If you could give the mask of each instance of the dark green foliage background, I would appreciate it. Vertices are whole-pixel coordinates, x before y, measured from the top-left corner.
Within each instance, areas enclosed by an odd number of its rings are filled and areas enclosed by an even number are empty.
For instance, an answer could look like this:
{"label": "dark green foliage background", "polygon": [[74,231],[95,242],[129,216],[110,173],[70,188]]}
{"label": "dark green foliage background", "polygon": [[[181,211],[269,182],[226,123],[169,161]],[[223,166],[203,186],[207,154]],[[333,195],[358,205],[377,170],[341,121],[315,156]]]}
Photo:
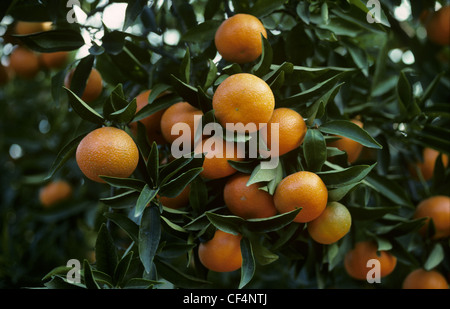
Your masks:
{"label": "dark green foliage background", "polygon": [[[431,182],[412,181],[406,163],[419,159],[422,147],[431,147],[450,155],[449,125],[450,109],[450,48],[436,45],[416,35],[421,26],[418,18],[423,9],[445,1],[411,1],[411,18],[401,22],[395,18],[394,11],[401,1],[382,1],[382,23],[368,24],[366,2],[362,0],[319,0],[297,1],[262,0],[230,1],[210,0],[149,2],[136,0],[128,2],[123,30],[85,28],[66,22],[66,1],[44,0],[39,2],[23,1],[3,1],[0,13],[5,17],[2,56],[8,58],[11,44],[24,44],[38,52],[61,50],[77,51],[84,43],[81,28],[92,34],[105,30],[100,42],[95,42],[84,59],[74,59],[62,70],[43,71],[33,80],[14,79],[0,88],[0,203],[0,288],[35,287],[61,288],[74,287],[65,281],[66,262],[73,257],[82,261],[83,281],[78,287],[99,288],[123,287],[138,288],[158,287],[279,288],[400,288],[405,275],[416,267],[436,268],[446,276],[450,273],[450,239],[436,241],[416,233],[424,221],[412,219],[414,208],[424,198],[437,194],[450,195],[450,170],[439,165]],[[147,143],[141,129],[136,141],[147,163],[141,163],[132,179],[105,178],[108,184],[92,183],[80,173],[72,154],[80,137],[100,125],[112,125],[128,130],[127,124],[184,99],[203,110],[205,122],[214,121],[211,100],[214,89],[226,76],[238,72],[251,72],[266,80],[274,91],[277,107],[286,106],[299,111],[306,119],[310,132],[301,147],[282,157],[280,166],[273,170],[259,170],[257,160],[233,164],[238,170],[252,174],[252,181],[265,183],[271,193],[283,176],[302,169],[318,172],[330,190],[330,198],[345,204],[352,213],[353,223],[350,233],[336,244],[325,246],[312,242],[301,224],[292,223],[293,213],[262,220],[244,220],[227,212],[221,196],[224,180],[206,182],[199,177],[202,159],[180,160],[170,166],[161,163],[169,149]],[[241,66],[221,61],[215,64],[216,51],[213,40],[215,31],[225,17],[240,12],[252,14],[260,18],[269,32],[261,59]],[[378,285],[352,280],[343,269],[342,258],[356,240],[374,238],[381,250],[389,250],[399,259],[395,272]],[[243,250],[245,256],[243,270],[227,274],[209,273],[199,264],[195,253],[198,242],[208,240],[217,226],[227,231],[244,233]],[[39,188],[56,177],[71,181],[75,191],[72,200],[45,211],[38,201]],[[324,145],[331,133],[351,136],[373,153],[351,167],[346,164],[346,155]],[[102,97],[89,105],[77,98],[93,65],[101,72],[105,85]],[[17,37],[10,34],[15,20],[52,21],[57,27],[53,32]],[[192,189],[190,206],[182,210],[167,210],[157,203],[156,194],[174,196],[189,183]],[[180,39],[176,45],[154,44],[149,35],[160,36],[170,29],[179,31]],[[137,93],[153,88],[150,106],[135,116]],[[415,61],[410,64],[392,60],[388,53],[394,49],[413,52]],[[89,17],[106,9],[97,1],[79,1]],[[79,74],[71,90],[63,89],[63,78],[68,70],[76,67]],[[348,120],[360,115],[364,123],[364,130],[352,126]],[[22,153],[17,159],[10,156],[11,145],[20,145]],[[84,261],[95,248],[97,263]],[[170,89],[172,94],[156,99],[156,95]]]}

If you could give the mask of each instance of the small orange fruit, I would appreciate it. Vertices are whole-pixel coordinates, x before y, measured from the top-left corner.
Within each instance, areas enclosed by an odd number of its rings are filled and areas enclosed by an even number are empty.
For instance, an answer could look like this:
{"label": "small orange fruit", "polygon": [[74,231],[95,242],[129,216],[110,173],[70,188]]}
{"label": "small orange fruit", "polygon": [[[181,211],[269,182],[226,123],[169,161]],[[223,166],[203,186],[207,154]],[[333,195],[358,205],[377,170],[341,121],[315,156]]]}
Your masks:
{"label": "small orange fruit", "polygon": [[189,204],[190,189],[190,185],[189,185],[185,187],[185,189],[177,196],[172,198],[166,197],[163,196],[159,198],[163,206],[174,209],[178,209],[184,207]]}
{"label": "small orange fruit", "polygon": [[229,176],[237,172],[238,171],[229,164],[228,160],[235,161],[242,161],[244,156],[242,149],[232,142],[226,141],[219,136],[215,135],[204,139],[195,147],[194,152],[196,154],[205,153],[205,158],[203,164],[203,171],[199,174],[206,179],[217,179]]}
{"label": "small orange fruit", "polygon": [[249,186],[247,184],[250,178],[249,174],[238,173],[238,174],[232,176],[226,183],[224,187],[224,200],[227,207],[232,213],[245,219],[256,218],[265,218],[273,216],[277,214],[272,195],[267,192],[260,189],[261,185],[257,183],[254,183]]}
{"label": "small orange fruit", "polygon": [[206,242],[200,243],[198,250],[198,255],[201,263],[208,269],[217,272],[229,272],[234,271],[240,268],[242,264],[242,257],[240,243],[242,236],[228,233],[221,230],[216,230],[213,238]]}
{"label": "small orange fruit", "polygon": [[330,202],[322,213],[315,219],[307,223],[307,227],[309,234],[316,242],[323,244],[331,244],[336,242],[343,237],[349,232],[351,225],[351,215],[347,208],[342,204],[338,202]]}
{"label": "small orange fruit", "polygon": [[[273,147],[278,147],[279,156],[280,156],[297,148],[302,144],[306,134],[307,128],[306,124],[302,116],[297,112],[288,108],[276,108],[274,111],[272,116],[266,127],[261,131],[262,137],[269,149],[273,149]],[[277,122],[279,128],[278,139],[276,136],[272,137],[272,125]]]}
{"label": "small orange fruit", "polygon": [[402,289],[449,289],[449,285],[445,277],[440,273],[434,270],[427,271],[420,268],[413,271],[406,276],[404,280],[402,285]]}
{"label": "small orange fruit", "polygon": [[66,51],[59,51],[57,52],[45,53],[41,53],[40,56],[40,61],[42,66],[47,69],[58,69],[63,67],[67,62],[69,57],[69,53]]}
{"label": "small orange fruit", "polygon": [[347,253],[344,258],[344,267],[349,276],[358,280],[367,280],[367,274],[371,268],[367,266],[367,262],[372,259],[377,259],[380,263],[380,277],[384,277],[392,273],[396,266],[397,258],[387,251],[379,251],[375,242],[369,241],[361,241],[356,243],[354,248]]}
{"label": "small orange fruit", "polygon": [[[409,165],[408,167],[414,179],[420,179],[417,173],[417,169],[419,170],[424,180],[428,181],[433,177],[436,160],[440,153],[436,150],[429,147],[424,148],[422,153],[423,161],[414,163]],[[448,166],[448,157],[446,154],[442,154],[442,162],[445,168]]]}
{"label": "small orange fruit", "polygon": [[45,207],[49,207],[57,204],[67,200],[71,197],[73,192],[72,187],[67,181],[61,180],[57,180],[51,182],[47,184],[41,189],[39,193],[39,197],[41,204]]}
{"label": "small orange fruit", "polygon": [[169,143],[173,143],[177,139],[187,133],[186,132],[176,133],[172,133],[172,128],[177,124],[184,124],[188,125],[190,131],[191,139],[191,146],[194,143],[195,133],[197,129],[201,130],[201,128],[195,128],[196,123],[195,122],[196,116],[202,116],[203,112],[187,102],[178,102],[166,109],[161,118],[161,130],[163,138]]}
{"label": "small orange fruit", "polygon": [[18,47],[14,49],[10,56],[10,62],[9,66],[14,73],[21,78],[30,79],[34,78],[40,70],[39,56],[35,52],[24,47]]}
{"label": "small orange fruit", "polygon": [[[97,99],[101,94],[103,90],[103,83],[101,75],[97,69],[93,68],[92,69],[87,79],[85,88],[81,98],[83,101],[88,103],[93,101]],[[75,69],[73,69],[66,75],[64,83],[66,88],[70,88],[71,80],[73,76]]]}
{"label": "small orange fruit", "polygon": [[120,129],[112,127],[102,127],[91,132],[82,139],[77,148],[76,153],[76,161],[80,169],[86,177],[97,182],[104,183],[105,181],[99,177],[100,175],[124,178],[128,177],[133,173],[137,166],[139,159],[139,151],[133,139],[124,131]]}
{"label": "small orange fruit", "polygon": [[284,178],[278,185],[275,191],[274,198],[274,202],[278,212],[285,213],[295,209],[302,208],[293,221],[303,223],[311,221],[317,218],[324,210],[327,204],[328,195],[328,191],[325,184],[317,174],[307,171],[299,171]]}
{"label": "small orange fruit", "polygon": [[[275,102],[273,92],[266,82],[260,78],[252,74],[246,73],[239,73],[227,77],[217,88],[213,96],[212,102],[215,116],[220,124],[225,128],[229,124],[233,125],[240,124],[247,126],[248,132],[254,132],[258,130],[261,124],[266,125],[271,118],[274,110]],[[238,133],[245,133],[245,128],[234,127]]]}
{"label": "small orange fruit", "polygon": [[[346,152],[347,153],[348,161],[351,164],[355,162],[359,157],[362,151],[363,147],[361,144],[349,138],[345,137],[339,136],[339,139],[335,141],[329,143],[329,146],[338,148],[339,149]],[[356,119],[352,119],[351,121],[356,124],[360,127],[363,128],[363,124],[361,121]]]}
{"label": "small orange fruit", "polygon": [[261,34],[267,39],[267,32],[260,20],[254,16],[247,14],[237,14],[225,20],[218,28],[215,35],[215,45],[220,55],[226,60],[230,62],[235,62],[241,64],[250,62],[256,60],[262,53],[262,41]]}
{"label": "small orange fruit", "polygon": [[426,199],[419,203],[416,209],[413,218],[427,218],[426,224],[421,228],[420,233],[425,234],[430,220],[432,218],[435,229],[435,234],[433,235],[433,239],[445,238],[450,236],[450,197],[446,196],[438,195]]}
{"label": "small orange fruit", "polygon": [[[158,144],[165,144],[167,143],[162,134],[161,127],[161,122],[162,116],[166,110],[163,109],[152,114],[138,121],[145,125],[148,141],[152,144],[154,140]],[[142,108],[148,104],[148,98],[150,94],[151,90],[146,90],[139,94],[136,98],[136,102],[137,106],[136,113],[140,111]],[[134,135],[137,136],[137,122],[130,123],[130,128]]]}
{"label": "small orange fruit", "polygon": [[432,13],[429,17],[425,26],[426,27],[428,39],[434,43],[443,46],[450,45],[450,4],[441,8],[437,11]]}

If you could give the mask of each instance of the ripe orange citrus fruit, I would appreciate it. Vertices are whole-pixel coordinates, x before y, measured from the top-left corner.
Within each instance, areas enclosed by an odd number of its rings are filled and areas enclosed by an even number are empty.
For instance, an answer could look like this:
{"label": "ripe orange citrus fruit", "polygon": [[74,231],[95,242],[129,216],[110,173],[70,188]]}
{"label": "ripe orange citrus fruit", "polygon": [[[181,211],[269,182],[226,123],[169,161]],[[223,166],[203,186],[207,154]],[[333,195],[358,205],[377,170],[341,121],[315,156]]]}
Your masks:
{"label": "ripe orange citrus fruit", "polygon": [[[259,128],[260,124],[266,125],[271,118],[274,110],[275,102],[273,92],[266,82],[260,78],[252,74],[246,73],[239,73],[227,77],[217,88],[214,94],[212,103],[216,118],[225,129],[227,124],[241,124],[245,125],[249,124],[253,125],[253,129],[248,126],[248,132],[256,132]],[[245,133],[245,128],[236,128],[236,132]]]}
{"label": "ripe orange citrus fruit", "polygon": [[[154,140],[158,144],[165,144],[167,143],[164,138],[161,131],[161,122],[162,116],[166,110],[161,110],[152,114],[147,117],[140,120],[139,121],[145,126],[148,140],[152,144]],[[139,94],[136,98],[136,102],[137,106],[136,113],[140,111],[142,108],[148,104],[148,98],[150,94],[151,90],[146,90]],[[137,136],[137,122],[130,123],[130,128],[134,135]]]}
{"label": "ripe orange citrus fruit", "polygon": [[[101,75],[97,69],[93,68],[92,69],[89,76],[86,82],[86,85],[83,93],[81,97],[83,101],[88,103],[94,101],[99,97],[102,92],[103,88],[103,83]],[[66,75],[64,83],[66,88],[70,88],[71,80],[75,69],[73,69]]]}
{"label": "ripe orange citrus fruit", "polygon": [[137,166],[139,159],[139,154],[137,146],[131,137],[123,130],[113,127],[102,127],[91,132],[82,139],[77,148],[76,153],[76,161],[79,167],[86,177],[97,182],[104,183],[105,181],[99,177],[101,175],[113,177],[127,178],[133,173]]}
{"label": "ripe orange citrus fruit", "polygon": [[198,255],[201,263],[208,269],[217,272],[229,272],[234,271],[240,268],[242,264],[242,256],[240,247],[241,235],[236,235],[225,232],[221,230],[216,230],[213,238],[206,242],[200,243],[198,250]]}
{"label": "ripe orange citrus fruit", "polygon": [[40,70],[39,56],[35,52],[24,47],[18,47],[13,50],[10,56],[10,62],[9,66],[14,73],[18,76],[22,78],[29,79],[34,78]]}
{"label": "ripe orange citrus fruit", "polygon": [[275,191],[274,198],[274,202],[278,212],[285,213],[295,209],[302,208],[293,221],[303,223],[311,221],[317,218],[324,210],[327,204],[328,195],[328,191],[325,184],[317,174],[307,171],[299,171],[284,178],[278,185]]}
{"label": "ripe orange citrus fruit", "polygon": [[201,130],[201,128],[195,128],[195,116],[202,116],[203,112],[187,102],[178,102],[166,109],[161,118],[161,131],[164,138],[168,143],[172,143],[184,134],[188,132],[172,133],[172,129],[174,125],[179,124],[187,124],[190,129],[191,141],[191,145],[193,145],[195,136],[195,129]]}
{"label": "ripe orange citrus fruit", "polygon": [[344,260],[344,267],[349,276],[358,280],[367,280],[367,274],[371,268],[367,266],[367,262],[372,259],[377,259],[380,263],[380,277],[384,277],[392,273],[396,266],[397,258],[387,251],[380,251],[378,256],[378,249],[376,243],[371,241],[360,241],[355,244],[355,247],[346,254]]}
{"label": "ripe orange citrus fruit", "polygon": [[253,15],[245,14],[237,14],[225,20],[218,28],[215,35],[215,45],[220,55],[226,60],[230,62],[235,62],[241,64],[250,62],[256,60],[262,53],[262,41],[261,34],[267,39],[267,32],[260,20]]}
{"label": "ripe orange citrus fruit", "polygon": [[426,27],[428,39],[434,43],[443,46],[450,45],[450,5],[448,5],[443,7],[437,11],[432,13],[429,17],[425,26]]}
{"label": "ripe orange citrus fruit", "polygon": [[[421,162],[417,162],[409,165],[409,169],[414,179],[418,179],[419,177],[417,171],[418,169],[421,174],[424,180],[429,180],[433,177],[436,160],[439,156],[439,152],[434,149],[427,147],[423,149],[422,156],[423,160]],[[448,166],[448,157],[446,154],[442,154],[442,162],[445,168]]]}
{"label": "ripe orange citrus fruit", "polygon": [[242,149],[232,142],[226,141],[219,136],[215,135],[204,139],[195,147],[194,152],[196,154],[205,153],[205,158],[203,164],[203,171],[199,174],[206,179],[217,179],[229,176],[237,172],[238,171],[229,164],[228,160],[235,161],[242,161],[244,157]]}
{"label": "ripe orange citrus fruit", "polygon": [[420,268],[413,271],[406,276],[403,282],[402,287],[404,289],[449,289],[449,285],[446,279],[442,274],[437,271],[433,270],[427,271]]}
{"label": "ripe orange citrus fruit", "polygon": [[438,239],[448,237],[450,236],[450,197],[441,195],[437,195],[426,199],[419,203],[416,209],[414,214],[414,218],[428,218],[426,224],[421,228],[420,232],[425,235],[429,222],[432,218],[435,229],[435,233],[433,236],[434,239]]}
{"label": "ripe orange citrus fruit", "polygon": [[163,206],[170,208],[175,209],[181,208],[187,206],[189,202],[190,191],[190,187],[189,185],[185,187],[185,188],[178,196],[171,198],[162,196],[159,198]]}
{"label": "ripe orange citrus fruit", "polygon": [[307,223],[307,228],[309,235],[317,242],[323,244],[328,244],[335,243],[349,232],[351,225],[351,215],[347,208],[342,204],[338,202],[330,202],[322,213],[315,219]]}
{"label": "ripe orange citrus fruit", "polygon": [[47,69],[58,69],[63,67],[67,62],[69,57],[69,53],[65,51],[58,51],[60,52],[42,53],[40,55],[40,60],[42,67],[43,67]]}
{"label": "ripe orange citrus fruit", "polygon": [[257,183],[254,183],[249,186],[246,185],[250,178],[249,174],[238,173],[238,174],[232,176],[226,183],[224,187],[224,200],[226,205],[230,212],[245,219],[256,218],[265,218],[273,216],[277,214],[272,195],[267,192],[260,189],[261,185]]}
{"label": "ripe orange citrus fruit", "polygon": [[43,188],[42,187],[39,193],[39,197],[41,204],[45,207],[49,207],[55,205],[68,199],[71,197],[73,192],[72,187],[67,181],[61,180],[58,180],[47,183]]}
{"label": "ripe orange citrus fruit", "polygon": [[17,21],[15,25],[14,30],[15,34],[22,35],[24,35],[51,30],[52,25],[51,22],[33,22],[21,21]]}
{"label": "ripe orange citrus fruit", "polygon": [[[339,137],[339,139],[328,143],[328,146],[333,147],[335,147],[347,153],[347,158],[349,163],[351,164],[355,162],[359,157],[363,149],[363,146],[359,143],[349,138],[341,136],[337,136]],[[354,119],[350,120],[356,124],[360,127],[363,128],[363,124],[360,120]]]}
{"label": "ripe orange citrus fruit", "polygon": [[[297,112],[288,108],[276,108],[274,111],[272,116],[266,127],[261,132],[262,138],[265,142],[268,149],[273,149],[273,147],[278,147],[279,156],[280,156],[297,148],[302,144],[306,134],[307,128],[306,124],[302,116]],[[278,139],[276,136],[272,136],[272,125],[277,122],[279,128]]]}

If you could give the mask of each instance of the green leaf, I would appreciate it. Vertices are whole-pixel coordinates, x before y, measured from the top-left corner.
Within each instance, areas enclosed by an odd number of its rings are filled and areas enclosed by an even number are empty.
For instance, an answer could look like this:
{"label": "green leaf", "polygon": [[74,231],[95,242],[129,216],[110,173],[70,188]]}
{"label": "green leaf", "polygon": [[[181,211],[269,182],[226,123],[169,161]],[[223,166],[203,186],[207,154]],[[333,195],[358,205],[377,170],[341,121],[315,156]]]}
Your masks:
{"label": "green leaf", "polygon": [[366,147],[371,148],[381,149],[382,147],[368,132],[354,123],[350,121],[346,120],[335,120],[322,124],[319,128],[319,130],[325,133],[347,137],[357,142]]}
{"label": "green leaf", "polygon": [[138,242],[139,228],[137,224],[129,218],[126,216],[122,214],[114,212],[107,212],[103,214],[105,217],[113,222],[129,235],[132,240],[137,243]]}
{"label": "green leaf", "polygon": [[247,219],[246,226],[250,231],[260,233],[266,233],[276,231],[281,229],[291,223],[297,215],[301,210],[300,208],[285,213],[266,218],[251,219]]}
{"label": "green leaf", "polygon": [[157,252],[161,237],[161,227],[160,212],[159,207],[155,206],[150,206],[144,209],[141,220],[139,230],[139,256],[142,263],[147,273],[150,273],[152,266],[154,258]]}
{"label": "green leaf", "polygon": [[[132,121],[138,121],[151,115],[160,110],[166,109],[175,103],[179,102],[181,99],[178,94],[174,93],[167,94],[157,98],[157,91],[153,89],[149,96],[149,104],[145,105],[142,109],[138,111]],[[163,92],[163,89],[168,89],[172,86],[161,86],[161,88],[158,87],[157,90]]]}
{"label": "green leaf", "polygon": [[83,263],[84,277],[84,281],[87,289],[101,289],[95,280],[91,267],[88,261],[86,260],[85,259]]}
{"label": "green leaf", "polygon": [[439,82],[444,74],[444,72],[441,72],[435,77],[425,90],[420,97],[420,100],[421,106],[424,106],[427,100],[431,97]]}
{"label": "green leaf", "polygon": [[255,263],[255,259],[253,255],[252,245],[249,239],[242,237],[240,244],[242,257],[241,276],[239,287],[241,289],[247,285],[250,282],[254,275],[256,266]]}
{"label": "green leaf", "polygon": [[193,180],[190,184],[190,188],[189,203],[193,210],[198,213],[202,213],[205,209],[208,202],[208,188],[204,181],[200,178],[198,177]]}
{"label": "green leaf", "polygon": [[117,266],[118,260],[117,249],[111,236],[105,224],[103,223],[100,228],[96,241],[95,245],[96,265],[97,269],[102,272],[106,273],[112,277]]}
{"label": "green leaf", "polygon": [[318,172],[317,175],[321,178],[328,188],[332,189],[346,186],[357,183],[364,179],[368,175],[375,165],[367,166],[369,165],[357,165],[359,166],[354,166],[339,170],[326,171],[322,172]]}
{"label": "green leaf", "polygon": [[149,153],[146,164],[148,175],[149,175],[153,185],[155,186],[158,184],[159,180],[159,155],[158,146],[156,142],[153,142],[150,153]]}
{"label": "green leaf", "polygon": [[268,40],[261,34],[262,46],[262,53],[259,60],[252,69],[252,73],[257,76],[261,77],[268,73],[269,70],[271,66],[273,58],[273,52],[270,44]]}
{"label": "green leaf", "polygon": [[372,173],[364,179],[364,183],[374,189],[375,191],[384,196],[393,202],[399,205],[413,207],[410,198],[404,190],[399,184],[392,180],[388,178],[380,176],[375,173]]}
{"label": "green leaf", "polygon": [[148,1],[144,0],[130,0],[132,1],[128,1],[128,4],[125,13],[125,20],[123,26],[123,31],[124,31],[134,23],[137,18],[142,12],[146,6]]}
{"label": "green leaf", "polygon": [[256,17],[261,18],[269,14],[278,9],[283,9],[285,1],[286,0],[259,0],[254,3],[254,5],[249,9],[248,13]]}
{"label": "green leaf", "polygon": [[245,223],[244,219],[240,217],[232,215],[222,215],[211,212],[207,212],[205,213],[208,219],[213,225],[219,229],[224,231],[225,232],[236,235],[242,233],[242,227]]}
{"label": "green leaf", "polygon": [[125,178],[106,176],[98,176],[101,178],[107,183],[112,186],[119,188],[131,189],[139,192],[142,191],[145,185],[145,182],[139,179],[131,178]]}
{"label": "green leaf", "polygon": [[75,153],[79,143],[87,134],[88,133],[85,133],[78,136],[72,140],[61,149],[57,155],[57,156],[52,165],[47,175],[44,180],[48,180],[69,160]]}
{"label": "green leaf", "polygon": [[400,106],[400,112],[405,111],[408,116],[413,117],[419,115],[421,112],[413,96],[411,84],[407,78],[404,71],[401,71],[399,77],[396,88],[397,94],[398,102]]}
{"label": "green leaf", "polygon": [[159,190],[159,188],[153,189],[150,188],[148,184],[146,184],[141,192],[137,201],[134,215],[135,217],[139,217],[145,210],[150,203],[156,196]]}
{"label": "green leaf", "polygon": [[347,206],[348,209],[352,216],[352,219],[360,221],[367,220],[376,220],[386,215],[387,214],[397,212],[399,211],[400,207],[363,207],[351,206]]}
{"label": "green leaf", "polygon": [[309,170],[314,171],[320,171],[323,165],[327,158],[327,149],[325,139],[322,134],[319,130],[312,129],[308,129],[303,143],[303,151],[306,162]]}
{"label": "green leaf", "polygon": [[431,270],[439,265],[445,258],[445,253],[441,243],[435,243],[425,262],[424,266],[425,270]]}
{"label": "green leaf", "polygon": [[184,82],[188,84],[190,83],[190,79],[191,61],[189,48],[186,48],[185,54],[181,63],[180,68],[180,75],[183,81]]}
{"label": "green leaf", "polygon": [[345,197],[351,190],[361,183],[362,182],[356,182],[351,184],[339,187],[334,189],[328,190],[328,201],[339,201]]}
{"label": "green leaf", "polygon": [[211,283],[209,281],[203,280],[185,273],[181,271],[169,263],[162,260],[163,259],[156,258],[155,263],[158,273],[164,278],[173,284],[177,287],[182,288],[192,289],[199,288],[203,288]]}
{"label": "green leaf", "polygon": [[126,255],[122,257],[118,264],[114,273],[113,280],[114,285],[122,287],[121,286],[125,283],[123,282],[127,275],[128,271],[130,267],[131,261],[133,258],[133,252],[131,251],[126,254]]}
{"label": "green leaf", "polygon": [[70,51],[78,49],[84,45],[85,43],[83,38],[79,32],[71,29],[59,29],[57,30],[52,30],[41,32],[25,35],[13,35],[17,38],[23,42],[26,46],[35,51],[47,53],[51,52],[64,51]]}
{"label": "green leaf", "polygon": [[218,70],[216,64],[210,59],[208,59],[208,63],[209,69],[208,73],[206,77],[205,83],[203,87],[203,88],[206,92],[206,88],[207,89],[213,85],[218,76],[218,74],[217,76]]}
{"label": "green leaf", "polygon": [[202,167],[197,167],[199,168],[194,168],[184,173],[172,180],[168,182],[161,186],[160,191],[161,196],[171,197],[175,197],[179,195],[189,183],[197,177],[201,173],[203,169]]}
{"label": "green leaf", "polygon": [[174,75],[171,75],[172,79],[174,82],[173,86],[178,94],[187,102],[188,102],[194,106],[199,106],[198,101],[198,89],[184,82],[178,78]]}
{"label": "green leaf", "polygon": [[[135,116],[135,115],[137,108],[136,99],[133,99],[132,101],[128,103],[125,107],[110,114],[107,118],[108,120],[113,121],[120,123],[127,124],[132,121]],[[126,100],[125,103],[127,103]]]}
{"label": "green leaf", "polygon": [[187,42],[200,43],[205,42],[209,42],[214,40],[214,36],[218,27],[220,26],[221,22],[220,20],[216,20],[212,19],[213,20],[208,20],[193,27],[189,29],[182,35],[181,40]]}
{"label": "green leaf", "polygon": [[79,116],[85,120],[89,121],[96,124],[103,125],[105,120],[103,117],[92,108],[84,102],[84,101],[68,88],[64,87],[68,94],[69,102],[72,107]]}

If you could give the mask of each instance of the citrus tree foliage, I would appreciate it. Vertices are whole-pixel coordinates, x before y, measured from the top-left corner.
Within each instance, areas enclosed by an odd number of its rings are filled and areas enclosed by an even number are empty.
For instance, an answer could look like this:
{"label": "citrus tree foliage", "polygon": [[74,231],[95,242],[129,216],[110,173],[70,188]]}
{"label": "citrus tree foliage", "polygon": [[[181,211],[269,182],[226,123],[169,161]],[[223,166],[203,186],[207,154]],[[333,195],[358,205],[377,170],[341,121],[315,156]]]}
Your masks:
{"label": "citrus tree foliage", "polygon": [[[59,70],[42,72],[33,81],[16,79],[2,87],[0,110],[1,119],[0,160],[7,172],[0,175],[1,190],[2,240],[0,264],[1,284],[5,286],[24,286],[108,288],[208,287],[241,288],[366,287],[369,283],[352,280],[344,271],[343,258],[357,240],[374,239],[380,250],[388,250],[399,259],[395,272],[374,287],[398,288],[406,274],[417,267],[436,268],[446,274],[450,272],[448,239],[440,240],[420,236],[417,231],[425,221],[411,217],[418,202],[429,196],[449,193],[450,173],[439,160],[432,181],[413,180],[407,166],[421,158],[421,149],[428,146],[450,155],[449,126],[449,48],[433,44],[420,34],[419,14],[435,1],[410,1],[412,15],[405,21],[399,21],[393,14],[402,1],[381,1],[379,22],[369,23],[366,16],[370,9],[364,0],[313,0],[303,1],[269,0],[222,1],[216,0],[128,1],[122,28],[109,29],[106,23],[67,23],[69,9],[64,1],[43,0],[2,2],[4,42],[24,44],[36,52],[84,51]],[[298,210],[264,219],[244,219],[230,214],[223,202],[224,179],[209,181],[200,177],[203,158],[180,158],[167,163],[171,148],[147,142],[143,126],[139,125],[135,140],[140,150],[141,160],[135,173],[128,179],[104,177],[106,184],[95,183],[83,177],[74,160],[75,149],[82,137],[97,127],[107,125],[129,130],[128,124],[184,100],[204,111],[203,124],[213,122],[212,96],[217,86],[228,76],[240,72],[253,73],[267,82],[275,95],[276,107],[289,107],[299,112],[305,119],[309,130],[301,147],[279,158],[280,162],[275,169],[260,169],[261,157],[230,163],[239,171],[251,174],[250,182],[259,183],[271,194],[283,177],[299,170],[313,171],[320,176],[329,190],[329,201],[338,201],[348,207],[352,216],[352,229],[342,240],[330,245],[319,245],[309,237],[304,224],[292,222]],[[263,54],[255,62],[239,65],[218,58],[214,42],[215,31],[224,19],[236,13],[249,13],[259,18],[268,31],[267,39],[263,38]],[[208,240],[216,228],[244,235],[241,244],[243,263],[239,271],[222,274],[207,271],[198,261],[197,250],[199,243]],[[43,183],[56,178],[68,178],[76,189],[72,200],[54,209],[42,211],[37,201],[37,190]],[[347,136],[365,146],[358,162],[349,165],[345,153],[326,144],[335,135]],[[92,66],[99,70],[106,84],[101,97],[90,104],[79,99]],[[13,20],[33,20],[54,22],[54,30],[28,35],[7,35]],[[162,207],[157,196],[176,197],[187,185],[191,186],[189,207],[176,210]],[[107,13],[109,1],[80,1],[87,22]],[[68,283],[66,261],[73,258],[80,260],[82,269],[81,284]],[[145,89],[152,89],[148,106],[137,113],[135,96]],[[64,75],[74,67],[76,71],[70,89],[64,87]],[[392,50],[415,57],[413,62],[392,58]],[[19,145],[21,154],[12,158],[12,145]],[[364,129],[349,121],[357,117],[363,121]],[[165,39],[174,32],[180,36],[173,42]],[[86,256],[90,249],[95,250],[95,262]],[[6,44],[2,56],[8,58]]]}

